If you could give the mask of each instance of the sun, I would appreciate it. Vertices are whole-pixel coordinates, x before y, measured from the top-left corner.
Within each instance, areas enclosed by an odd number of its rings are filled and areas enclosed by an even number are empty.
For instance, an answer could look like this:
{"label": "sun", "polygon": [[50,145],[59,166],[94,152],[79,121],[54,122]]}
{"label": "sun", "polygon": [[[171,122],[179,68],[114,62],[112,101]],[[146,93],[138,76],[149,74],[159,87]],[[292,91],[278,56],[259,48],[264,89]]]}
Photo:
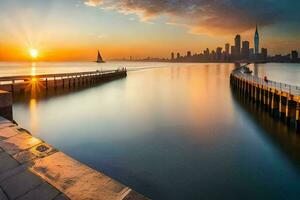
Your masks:
{"label": "sun", "polygon": [[39,53],[37,49],[31,49],[30,48],[29,53],[31,57],[31,58],[36,59],[38,57]]}

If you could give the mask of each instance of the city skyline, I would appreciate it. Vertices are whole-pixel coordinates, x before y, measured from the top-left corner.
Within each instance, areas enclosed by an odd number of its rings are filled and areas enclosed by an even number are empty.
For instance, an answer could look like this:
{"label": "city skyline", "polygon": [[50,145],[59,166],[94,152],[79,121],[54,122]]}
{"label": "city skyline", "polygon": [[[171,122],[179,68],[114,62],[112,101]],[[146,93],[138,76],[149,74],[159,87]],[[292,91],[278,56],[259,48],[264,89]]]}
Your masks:
{"label": "city skyline", "polygon": [[[288,3],[276,1],[246,1],[240,2],[235,0],[225,1],[219,3],[202,1],[175,2],[168,0],[156,2],[147,1],[81,0],[55,0],[47,2],[39,0],[30,0],[26,1],[16,0],[0,0],[2,11],[0,21],[1,30],[0,35],[0,61],[25,61],[29,60],[28,51],[33,48],[39,50],[39,60],[52,61],[95,60],[95,53],[99,48],[106,60],[117,58],[142,58],[147,56],[156,57],[169,57],[170,51],[184,52],[188,49],[193,52],[200,52],[208,48],[212,49],[217,46],[223,47],[223,43],[230,43],[237,32],[243,36],[243,40],[250,41],[249,45],[253,47],[253,27],[258,24],[263,37],[259,45],[268,47],[269,54],[286,54],[292,50],[300,51],[299,28],[299,16],[296,8],[300,3],[292,0]],[[265,8],[260,10],[259,5]]]}

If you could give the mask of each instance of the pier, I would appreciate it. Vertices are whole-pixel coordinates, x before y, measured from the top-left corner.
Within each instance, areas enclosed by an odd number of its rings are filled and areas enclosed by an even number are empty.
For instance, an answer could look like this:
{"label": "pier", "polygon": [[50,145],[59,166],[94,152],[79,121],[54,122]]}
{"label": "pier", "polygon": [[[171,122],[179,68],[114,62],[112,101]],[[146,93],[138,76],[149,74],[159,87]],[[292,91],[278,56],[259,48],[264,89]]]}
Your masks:
{"label": "pier", "polygon": [[77,89],[91,87],[97,84],[117,79],[127,77],[127,72],[126,68],[116,69],[118,70],[94,71],[86,72],[66,73],[52,74],[30,75],[14,76],[0,77],[0,116],[13,121],[12,105],[13,97],[20,95],[25,95],[29,94],[33,98],[42,94],[47,94],[51,92],[64,91],[73,91]]}
{"label": "pier", "polygon": [[259,77],[247,73],[243,73],[242,68],[238,68],[233,70],[230,76],[230,80],[231,86],[234,92],[248,100],[250,103],[254,103],[258,107],[262,107],[266,111],[270,113],[270,115],[274,117],[274,119],[278,119],[284,123],[289,127],[295,128],[296,132],[300,132],[300,87],[277,82],[269,80],[265,80]]}
{"label": "pier", "polygon": [[63,89],[70,89],[83,86],[89,86],[97,83],[127,76],[127,71],[124,67],[123,69],[100,71],[81,72],[71,73],[48,74],[32,75],[11,76],[7,77],[0,77],[0,90],[4,90],[13,94],[22,94],[27,92],[31,92],[34,90],[38,90],[42,92],[50,89],[54,89],[54,90],[62,88]]}

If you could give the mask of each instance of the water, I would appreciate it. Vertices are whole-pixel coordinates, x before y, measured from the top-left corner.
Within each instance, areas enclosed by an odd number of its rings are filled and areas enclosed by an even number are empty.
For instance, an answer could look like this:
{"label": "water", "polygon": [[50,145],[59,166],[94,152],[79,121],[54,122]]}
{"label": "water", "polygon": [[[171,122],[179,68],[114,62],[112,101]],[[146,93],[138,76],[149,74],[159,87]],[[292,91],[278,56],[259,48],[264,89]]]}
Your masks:
{"label": "water", "polygon": [[[95,87],[68,94],[54,96],[47,98],[24,101],[16,101],[14,105],[14,117],[19,124],[37,136],[84,163],[116,179],[153,199],[190,199],[300,199],[300,137],[280,123],[276,122],[263,112],[254,112],[252,106],[243,104],[231,91],[229,84],[229,75],[234,66],[230,64],[179,64],[157,63],[106,63],[107,67],[120,64],[131,69],[127,78],[118,80]],[[299,65],[288,65],[284,71],[272,64],[267,64],[258,69],[257,74],[283,78],[285,73],[299,74]],[[97,68],[95,64],[84,64],[82,68],[77,62],[78,71]],[[297,76],[287,76],[290,83],[299,83]],[[60,65],[67,71],[73,68]],[[51,69],[56,68],[56,64],[51,64]]]}

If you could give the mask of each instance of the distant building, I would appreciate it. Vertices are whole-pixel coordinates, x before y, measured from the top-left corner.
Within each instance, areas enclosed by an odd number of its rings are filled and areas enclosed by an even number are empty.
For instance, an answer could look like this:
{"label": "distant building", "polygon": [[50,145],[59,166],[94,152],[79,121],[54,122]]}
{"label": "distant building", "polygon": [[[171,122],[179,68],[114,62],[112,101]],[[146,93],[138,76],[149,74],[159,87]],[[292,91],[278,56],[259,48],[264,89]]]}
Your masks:
{"label": "distant building", "polygon": [[265,61],[267,60],[268,53],[266,48],[262,48],[261,51],[261,59]]}
{"label": "distant building", "polygon": [[230,54],[230,45],[231,44],[227,43],[225,45],[225,54],[228,55]]}
{"label": "distant building", "polygon": [[187,51],[187,55],[185,56],[190,57],[191,57],[191,51]]}
{"label": "distant building", "polygon": [[260,54],[259,53],[259,37],[258,28],[256,24],[256,29],[254,37],[254,47],[255,45],[254,50],[256,55]]}
{"label": "distant building", "polygon": [[248,59],[250,55],[250,48],[249,50],[250,44],[249,46],[249,41],[243,41],[242,44],[242,55],[243,59]]}
{"label": "distant building", "polygon": [[174,52],[172,52],[171,55],[171,60],[174,60],[175,56],[174,58]]}
{"label": "distant building", "polygon": [[221,60],[222,54],[222,48],[220,47],[219,46],[216,50],[216,58],[217,60]]}
{"label": "distant building", "polygon": [[216,60],[216,52],[213,50],[210,55],[211,56],[211,60]]}
{"label": "distant building", "polygon": [[297,62],[298,60],[298,52],[295,50],[291,52],[291,61],[293,62]]}
{"label": "distant building", "polygon": [[235,46],[231,46],[231,59],[235,59],[236,57],[236,53],[237,55],[236,51],[236,47]]}
{"label": "distant building", "polygon": [[204,50],[204,58],[205,60],[209,60],[210,58],[210,50],[207,48],[208,49]]}
{"label": "distant building", "polygon": [[180,59],[180,53],[177,53],[177,59]]}
{"label": "distant building", "polygon": [[236,35],[235,40],[235,48],[237,56],[240,55],[241,49],[241,36],[240,35]]}
{"label": "distant building", "polygon": [[254,53],[254,48],[250,48],[249,51],[249,57],[250,59],[254,59],[255,58]]}

